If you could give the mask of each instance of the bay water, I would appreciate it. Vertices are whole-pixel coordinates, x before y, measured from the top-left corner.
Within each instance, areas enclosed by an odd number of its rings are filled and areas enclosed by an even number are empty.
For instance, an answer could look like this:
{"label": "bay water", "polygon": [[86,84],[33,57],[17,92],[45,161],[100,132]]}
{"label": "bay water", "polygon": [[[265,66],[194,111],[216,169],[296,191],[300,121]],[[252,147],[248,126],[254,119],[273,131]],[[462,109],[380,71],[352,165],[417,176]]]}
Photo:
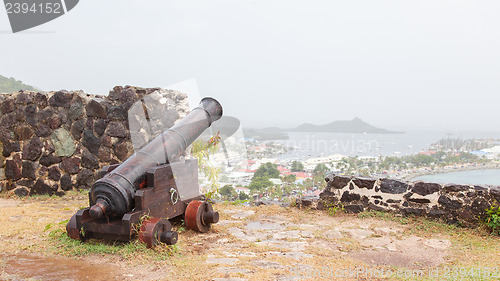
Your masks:
{"label": "bay water", "polygon": [[500,169],[488,169],[484,170],[475,170],[455,172],[446,173],[429,175],[422,176],[412,179],[414,181],[421,180],[419,181],[442,183],[469,184],[470,185],[474,184],[481,185],[496,185],[500,186]]}
{"label": "bay water", "polygon": [[302,161],[310,158],[327,156],[337,154],[348,156],[370,156],[374,157],[383,156],[396,156],[416,154],[423,151],[427,151],[433,143],[446,138],[455,139],[459,138],[463,140],[470,139],[500,139],[500,132],[454,132],[454,133],[434,131],[411,131],[401,134],[379,134],[325,133],[317,132],[313,133],[297,132],[288,132],[289,139],[283,140],[273,140],[272,142],[283,144],[294,149],[282,155],[278,158],[285,160],[295,160]]}

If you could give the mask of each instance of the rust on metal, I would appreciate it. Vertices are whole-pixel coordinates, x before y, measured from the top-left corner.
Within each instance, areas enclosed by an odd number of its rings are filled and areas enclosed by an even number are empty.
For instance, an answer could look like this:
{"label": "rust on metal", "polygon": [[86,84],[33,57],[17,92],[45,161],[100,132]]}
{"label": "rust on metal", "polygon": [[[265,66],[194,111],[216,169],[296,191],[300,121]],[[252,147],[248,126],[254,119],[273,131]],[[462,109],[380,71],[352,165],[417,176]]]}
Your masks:
{"label": "rust on metal", "polygon": [[188,228],[202,233],[207,232],[210,228],[212,223],[217,223],[219,219],[219,215],[218,212],[214,212],[212,207],[210,203],[204,201],[192,200],[188,205],[186,209],[185,216],[185,223]]}
{"label": "rust on metal", "polygon": [[177,243],[178,236],[177,232],[171,230],[172,227],[169,221],[165,219],[155,218],[150,218],[142,223],[139,234],[139,239],[147,244],[147,248],[152,248],[156,246],[160,242],[164,243],[168,245],[172,245]]}
{"label": "rust on metal", "polygon": [[79,239],[80,230],[78,229],[77,224],[76,215],[73,215],[66,226],[66,230],[69,237],[73,239]]}
{"label": "rust on metal", "polygon": [[[66,227],[69,238],[84,240],[91,238],[103,239],[115,241],[129,241],[137,236],[151,248],[161,242],[170,245],[177,243],[178,233],[172,229],[169,219],[184,216],[188,228],[201,232],[207,232],[213,223],[217,223],[219,219],[219,214],[213,211],[211,204],[200,200],[198,181],[198,164],[197,159],[182,159],[178,157],[201,133],[222,116],[222,108],[216,100],[211,98],[204,98],[201,102],[199,107],[194,110],[170,129],[160,135],[120,165],[114,165],[103,167],[100,173],[101,178],[94,183],[89,193],[89,203],[90,207],[80,210],[71,218]],[[184,186],[197,191],[183,197],[179,195],[179,186]],[[136,228],[140,223],[140,230],[138,234]],[[147,215],[149,219],[141,221]]]}

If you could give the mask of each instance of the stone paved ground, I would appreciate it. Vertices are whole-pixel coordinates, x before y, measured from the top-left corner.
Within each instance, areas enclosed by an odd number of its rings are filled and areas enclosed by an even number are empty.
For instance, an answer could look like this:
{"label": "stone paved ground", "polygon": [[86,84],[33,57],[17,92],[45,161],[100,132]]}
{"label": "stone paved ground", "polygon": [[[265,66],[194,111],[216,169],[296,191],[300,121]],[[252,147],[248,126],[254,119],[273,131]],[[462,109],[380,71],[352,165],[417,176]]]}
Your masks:
{"label": "stone paved ground", "polygon": [[241,206],[230,207],[222,212],[221,226],[227,234],[216,242],[217,250],[207,254],[207,263],[221,266],[216,270],[221,276],[214,280],[254,280],[256,276],[262,276],[269,280],[299,280],[303,277],[310,276],[321,271],[340,274],[343,269],[392,267],[414,269],[436,267],[445,261],[451,242],[446,239],[425,238],[403,235],[405,227],[397,223],[372,219],[361,219],[354,216],[345,216],[333,217],[321,212],[317,212],[266,206],[250,209]]}
{"label": "stone paved ground", "polygon": [[[181,231],[175,254],[167,259],[155,259],[158,250],[143,250],[131,259],[114,254],[83,253],[78,257],[63,257],[52,250],[59,242],[47,236],[43,229],[47,223],[55,223],[68,218],[79,208],[87,204],[85,198],[73,198],[53,199],[49,201],[17,201],[0,199],[0,206],[3,214],[0,218],[0,251],[0,279],[17,280],[27,277],[43,280],[63,279],[68,280],[285,280],[331,280],[331,274],[344,274],[357,270],[431,269],[440,266],[460,265],[465,262],[467,266],[493,266],[498,263],[498,238],[481,237],[468,231],[459,229],[454,233],[441,233],[435,230],[412,231],[415,225],[401,223],[391,220],[342,214],[330,215],[326,212],[274,206],[249,207],[238,205],[219,204],[214,207],[219,211],[221,219],[209,233],[201,234],[188,230]],[[344,280],[363,278],[340,278]],[[317,278],[321,275],[329,278]]]}

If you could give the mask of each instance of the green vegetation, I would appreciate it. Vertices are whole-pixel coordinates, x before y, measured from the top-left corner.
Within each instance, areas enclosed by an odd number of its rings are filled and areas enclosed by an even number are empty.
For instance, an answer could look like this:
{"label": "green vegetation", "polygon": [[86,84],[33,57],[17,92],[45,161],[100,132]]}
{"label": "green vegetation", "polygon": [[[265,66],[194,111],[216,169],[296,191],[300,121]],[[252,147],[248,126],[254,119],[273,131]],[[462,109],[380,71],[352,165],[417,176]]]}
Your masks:
{"label": "green vegetation", "polygon": [[270,180],[269,182],[269,178],[263,177],[255,177],[255,174],[249,186],[249,189],[255,191],[260,191],[272,186],[273,184]]}
{"label": "green vegetation", "polygon": [[296,180],[296,175],[294,174],[288,174],[290,175],[286,175],[282,177],[282,181],[289,184],[294,183]]}
{"label": "green vegetation", "polygon": [[348,175],[352,175],[371,176],[375,174],[379,174],[389,170],[395,170],[416,169],[425,167],[429,167],[432,169],[452,165],[457,165],[471,163],[487,163],[489,160],[467,152],[450,152],[438,151],[432,154],[419,154],[399,157],[395,156],[380,157],[379,159],[368,159],[364,160],[357,157],[347,157],[336,163],[331,163],[342,173]]}
{"label": "green vegetation", "polygon": [[259,167],[253,176],[258,178],[260,177],[273,178],[279,178],[280,174],[279,170],[277,169],[277,165],[269,162],[267,162]]}
{"label": "green vegetation", "polygon": [[223,198],[224,199],[229,200],[233,200],[237,198],[238,196],[232,185],[226,185],[221,188],[220,187],[219,193]]}
{"label": "green vegetation", "polygon": [[238,195],[238,200],[244,201],[247,200],[251,199],[251,197],[245,193],[244,192],[240,192]]}
{"label": "green vegetation", "polygon": [[496,207],[492,206],[490,209],[486,210],[487,217],[486,220],[486,224],[487,226],[492,232],[494,234],[500,235],[500,207]]}
{"label": "green vegetation", "polygon": [[438,152],[429,155],[421,154],[407,156],[401,157],[385,157],[381,164],[378,166],[384,169],[418,168],[422,167],[443,166],[454,164],[458,164],[474,162],[487,161],[481,159],[477,156],[467,152],[461,152],[459,153],[438,151]]}
{"label": "green vegetation", "polygon": [[294,172],[302,172],[304,169],[304,167],[302,163],[298,161],[293,161],[291,165],[291,171]]}
{"label": "green vegetation", "polygon": [[326,182],[324,179],[326,175],[327,171],[329,171],[329,168],[324,164],[317,164],[313,171],[313,182],[315,186],[322,188],[326,187]]}
{"label": "green vegetation", "polygon": [[201,140],[197,140],[191,144],[191,155],[198,159],[199,172],[205,176],[208,179],[209,185],[207,189],[208,190],[205,195],[207,198],[211,198],[218,193],[219,189],[219,179],[221,172],[220,168],[214,166],[209,163],[209,159],[210,155],[217,153],[220,147],[220,137],[218,132],[217,135],[213,136],[209,140],[205,142]]}
{"label": "green vegetation", "polygon": [[178,253],[179,249],[177,245],[168,246],[162,243],[158,245],[153,249],[147,249],[146,244],[136,239],[128,243],[114,242],[109,242],[98,240],[90,239],[84,243],[79,240],[70,239],[67,234],[61,227],[69,221],[65,220],[57,224],[48,224],[45,228],[44,232],[48,231],[48,235],[54,243],[52,243],[52,249],[55,253],[70,256],[86,256],[94,254],[104,255],[105,254],[115,255],[127,259],[135,258],[140,255],[149,260],[166,260],[173,255]]}
{"label": "green vegetation", "polygon": [[249,189],[256,191],[261,191],[269,187],[273,186],[273,183],[268,179],[273,178],[278,178],[280,177],[280,173],[278,169],[277,170],[277,165],[276,165],[269,162],[260,166],[255,173],[249,186]]}
{"label": "green vegetation", "polygon": [[280,186],[273,186],[267,189],[266,192],[271,199],[280,199],[284,197],[284,196],[288,196],[291,194],[292,188],[288,185],[284,185]]}
{"label": "green vegetation", "polygon": [[339,205],[335,204],[330,204],[326,206],[326,210],[329,215],[334,216],[338,214],[339,212],[344,213],[346,212],[343,204],[341,203],[337,204]]}
{"label": "green vegetation", "polygon": [[21,81],[14,78],[8,78],[0,75],[0,93],[9,93],[16,92],[20,90],[24,90],[35,91],[37,90],[33,87],[25,84]]}

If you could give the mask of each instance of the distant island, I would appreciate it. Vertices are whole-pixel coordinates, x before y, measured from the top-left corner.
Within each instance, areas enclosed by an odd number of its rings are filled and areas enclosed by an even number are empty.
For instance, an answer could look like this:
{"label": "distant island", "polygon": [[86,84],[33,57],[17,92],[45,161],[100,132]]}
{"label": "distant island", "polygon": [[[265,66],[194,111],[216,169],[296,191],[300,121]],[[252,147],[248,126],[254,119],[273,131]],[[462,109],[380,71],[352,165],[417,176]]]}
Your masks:
{"label": "distant island", "polygon": [[315,125],[306,123],[296,127],[286,129],[275,127],[270,127],[259,129],[245,129],[244,133],[246,137],[250,137],[261,140],[266,140],[289,139],[287,132],[317,132],[340,133],[349,133],[372,134],[401,134],[405,132],[393,131],[375,127],[356,117],[351,120],[342,120],[336,121],[323,125]]}
{"label": "distant island", "polygon": [[280,128],[272,127],[273,128],[255,129],[249,129],[243,128],[243,132],[244,136],[248,138],[252,138],[263,141],[268,140],[278,140],[287,139],[289,138],[288,134],[281,129]]}
{"label": "distant island", "polygon": [[378,134],[400,134],[405,132],[393,131],[389,130],[375,127],[371,125],[356,117],[351,120],[342,120],[336,121],[323,125],[315,125],[306,123],[294,128],[288,129],[282,131],[295,132],[322,132],[345,133],[355,133]]}
{"label": "distant island", "polygon": [[3,77],[5,76],[0,75],[0,93],[11,93],[16,92],[20,90],[37,91],[35,87],[28,85],[25,84],[21,81],[11,77],[12,78]]}

